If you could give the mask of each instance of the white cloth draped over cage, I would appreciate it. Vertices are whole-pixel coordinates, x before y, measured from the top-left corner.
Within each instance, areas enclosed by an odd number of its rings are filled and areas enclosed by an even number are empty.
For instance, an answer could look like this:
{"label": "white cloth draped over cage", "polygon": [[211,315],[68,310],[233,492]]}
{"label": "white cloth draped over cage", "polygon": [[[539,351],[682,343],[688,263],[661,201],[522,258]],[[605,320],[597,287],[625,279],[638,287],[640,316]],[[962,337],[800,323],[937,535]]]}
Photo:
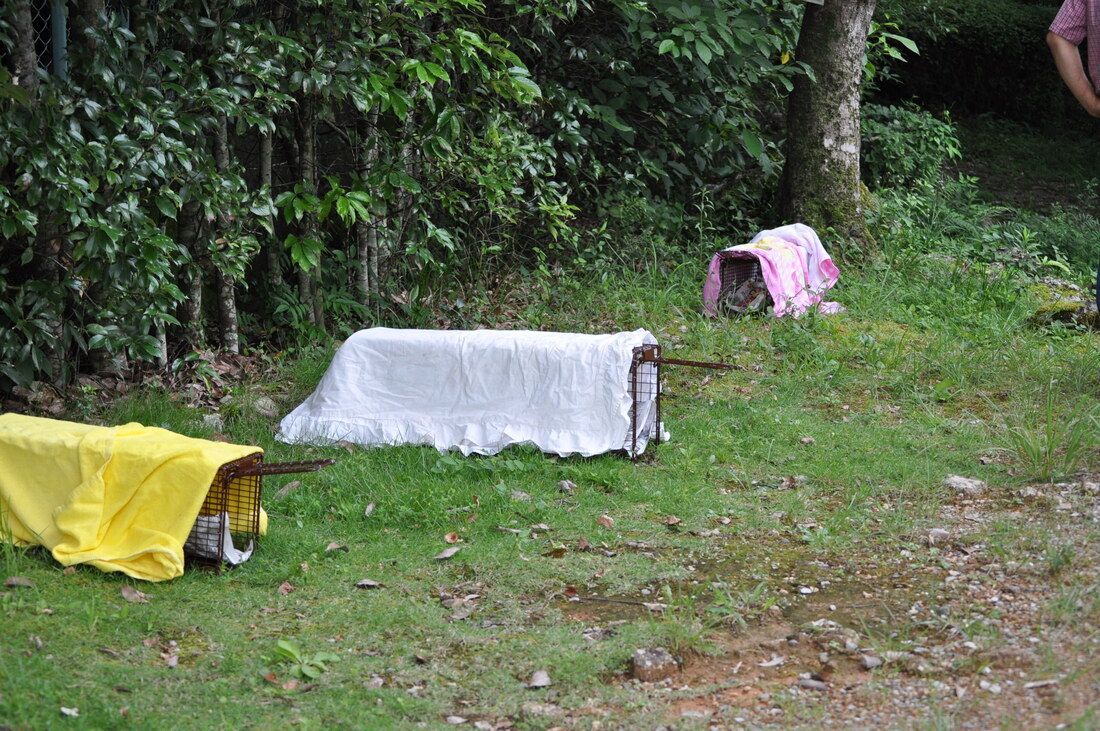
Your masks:
{"label": "white cloth draped over cage", "polygon": [[635,400],[631,371],[635,348],[657,342],[647,330],[601,335],[524,331],[439,331],[374,328],[357,332],[343,343],[314,392],[281,422],[278,438],[284,442],[322,445],[345,442],[366,446],[421,444],[468,454],[492,455],[513,444],[532,444],[548,454],[591,456],[615,450],[632,450],[631,427],[637,425],[637,453],[641,453],[656,429],[657,372],[654,363],[637,364],[637,419],[631,418]]}

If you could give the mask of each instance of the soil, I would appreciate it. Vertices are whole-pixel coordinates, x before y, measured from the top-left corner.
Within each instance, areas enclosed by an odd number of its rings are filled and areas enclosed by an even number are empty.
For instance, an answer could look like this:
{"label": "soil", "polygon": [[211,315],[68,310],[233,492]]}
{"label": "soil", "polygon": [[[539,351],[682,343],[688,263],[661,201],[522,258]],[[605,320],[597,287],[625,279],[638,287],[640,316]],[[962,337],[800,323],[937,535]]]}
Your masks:
{"label": "soil", "polygon": [[[665,717],[669,728],[912,726],[927,723],[963,728],[1057,728],[1080,720],[1096,722],[1089,708],[1099,700],[1100,578],[1096,568],[1100,546],[1095,539],[1100,518],[1100,474],[1082,474],[1070,482],[993,491],[974,498],[961,497],[940,510],[932,546],[924,534],[893,554],[849,555],[839,575],[848,577],[823,586],[820,578],[841,567],[820,568],[808,594],[791,591],[785,608],[774,607],[746,627],[719,629],[709,637],[713,644],[708,653],[685,652],[679,675],[659,683],[642,683],[623,674],[617,681],[626,684]],[[588,626],[633,620],[647,612],[639,599],[601,597],[565,603],[566,615]],[[1055,545],[1038,546],[1028,539],[1045,535],[1058,537]]]}

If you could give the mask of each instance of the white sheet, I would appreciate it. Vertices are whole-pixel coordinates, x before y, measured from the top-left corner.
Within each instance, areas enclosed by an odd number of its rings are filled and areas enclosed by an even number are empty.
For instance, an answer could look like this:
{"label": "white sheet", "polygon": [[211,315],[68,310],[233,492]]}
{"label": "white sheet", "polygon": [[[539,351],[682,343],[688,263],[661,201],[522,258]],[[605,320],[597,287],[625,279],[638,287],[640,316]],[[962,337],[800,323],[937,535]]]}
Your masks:
{"label": "white sheet", "polygon": [[[512,444],[531,443],[549,454],[590,456],[629,447],[631,397],[628,383],[633,347],[657,341],[645,330],[598,335],[521,331],[436,331],[375,328],[356,332],[341,346],[313,394],[281,421],[278,439],[288,443],[330,444],[341,440],[365,446],[428,444],[440,449],[491,455]],[[639,452],[643,451],[654,428],[655,410],[651,393],[639,408]]]}

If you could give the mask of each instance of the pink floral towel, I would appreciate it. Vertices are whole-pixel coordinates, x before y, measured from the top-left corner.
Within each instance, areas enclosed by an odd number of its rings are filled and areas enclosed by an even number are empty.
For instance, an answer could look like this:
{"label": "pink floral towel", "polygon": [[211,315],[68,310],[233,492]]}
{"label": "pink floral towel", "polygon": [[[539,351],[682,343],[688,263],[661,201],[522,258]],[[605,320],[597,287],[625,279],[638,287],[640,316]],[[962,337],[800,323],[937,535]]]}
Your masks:
{"label": "pink floral towel", "polygon": [[764,281],[774,303],[774,313],[777,318],[791,312],[796,318],[815,305],[821,313],[830,314],[843,310],[839,303],[822,301],[823,294],[835,284],[839,276],[839,271],[813,229],[802,224],[792,224],[775,229],[763,231],[756,235],[749,244],[738,245],[718,252],[712,258],[703,290],[704,313],[711,316],[718,315],[721,261],[728,258],[754,258],[759,260]]}

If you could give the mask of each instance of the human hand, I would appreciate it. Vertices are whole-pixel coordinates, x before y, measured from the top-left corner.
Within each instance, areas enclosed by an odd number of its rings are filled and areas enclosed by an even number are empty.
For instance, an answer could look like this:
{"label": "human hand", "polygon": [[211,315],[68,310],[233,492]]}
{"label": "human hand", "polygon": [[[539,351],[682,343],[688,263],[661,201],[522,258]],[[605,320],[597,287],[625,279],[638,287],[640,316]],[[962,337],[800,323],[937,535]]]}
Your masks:
{"label": "human hand", "polygon": [[1084,105],[1085,109],[1091,116],[1100,118],[1100,95],[1093,93],[1090,98],[1086,98]]}

